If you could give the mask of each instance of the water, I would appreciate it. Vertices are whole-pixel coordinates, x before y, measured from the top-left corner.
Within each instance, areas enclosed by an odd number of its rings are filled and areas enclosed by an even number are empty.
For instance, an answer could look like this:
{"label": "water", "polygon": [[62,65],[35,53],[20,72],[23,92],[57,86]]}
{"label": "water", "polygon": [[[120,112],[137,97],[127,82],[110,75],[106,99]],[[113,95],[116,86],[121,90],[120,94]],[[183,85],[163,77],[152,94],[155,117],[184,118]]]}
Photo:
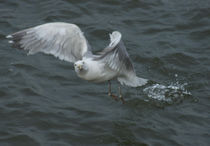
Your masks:
{"label": "water", "polygon": [[148,87],[143,90],[146,93],[150,99],[155,100],[155,102],[159,102],[158,101],[165,103],[173,104],[177,101],[179,102],[183,100],[184,97],[188,95],[191,96],[192,94],[185,89],[183,86],[187,84],[180,84],[176,83],[174,86],[173,84],[168,86],[157,84]]}
{"label": "water", "polygon": [[[109,0],[93,1],[47,0],[43,1],[21,0],[16,1],[10,0],[0,0],[0,7],[0,87],[0,146],[36,146],[41,145],[48,146],[93,145],[198,145],[206,146],[210,144],[210,92],[209,88],[210,74],[210,4],[208,0],[199,1],[191,0],[176,1],[160,0],[137,0],[113,1]],[[40,54],[29,56],[24,52],[10,48],[4,35],[26,28],[49,22],[57,21],[75,23],[81,27],[95,52],[105,47],[109,42],[108,33],[116,29],[121,32],[128,51],[132,59],[138,75],[142,77],[150,79],[150,83],[143,87],[134,88],[123,87],[123,94],[127,104],[116,101],[107,96],[107,83],[96,84],[81,80],[76,75],[71,64],[46,55]],[[117,92],[117,83],[113,81],[113,91]]]}

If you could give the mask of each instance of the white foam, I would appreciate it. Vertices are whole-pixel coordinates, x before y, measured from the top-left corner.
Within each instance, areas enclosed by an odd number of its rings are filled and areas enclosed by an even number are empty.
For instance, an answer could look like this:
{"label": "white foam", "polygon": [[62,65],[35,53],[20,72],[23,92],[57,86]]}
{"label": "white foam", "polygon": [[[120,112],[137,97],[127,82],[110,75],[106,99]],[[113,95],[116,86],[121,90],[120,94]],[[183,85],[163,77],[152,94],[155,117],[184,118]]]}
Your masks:
{"label": "white foam", "polygon": [[146,93],[149,98],[154,100],[161,101],[169,103],[173,103],[173,102],[181,100],[187,95],[191,95],[191,93],[186,90],[185,87],[188,84],[179,84],[178,82],[176,83],[172,83],[172,84],[167,86],[159,84],[155,84],[144,89],[144,93]]}

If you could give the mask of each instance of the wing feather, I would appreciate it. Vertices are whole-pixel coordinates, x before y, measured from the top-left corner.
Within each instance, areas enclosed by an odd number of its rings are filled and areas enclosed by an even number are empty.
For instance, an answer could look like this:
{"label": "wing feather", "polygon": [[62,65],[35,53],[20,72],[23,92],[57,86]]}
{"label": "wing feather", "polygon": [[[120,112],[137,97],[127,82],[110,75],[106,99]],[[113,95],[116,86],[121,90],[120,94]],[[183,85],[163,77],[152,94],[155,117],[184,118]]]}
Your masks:
{"label": "wing feather", "polygon": [[121,41],[121,36],[120,32],[115,31],[111,34],[110,35],[110,43],[103,51],[98,54],[100,54],[99,57],[96,57],[96,61],[97,60],[101,61],[106,64],[106,66],[117,72],[118,76],[117,77],[118,81],[123,85],[134,87],[145,85],[147,83],[147,79],[137,77],[131,60],[124,44],[122,40]]}
{"label": "wing feather", "polygon": [[79,27],[74,24],[65,23],[59,22],[55,22],[57,23],[49,23],[23,30],[7,36],[8,39],[12,39],[13,40],[9,42],[14,44],[12,46],[21,49],[27,50],[29,55],[31,55],[40,52],[53,55],[58,58],[65,61],[74,62],[82,59],[82,58],[86,53],[86,52],[90,51],[90,48],[86,39]]}
{"label": "wing feather", "polygon": [[110,43],[103,51],[99,52],[100,56],[97,58],[95,59],[105,62],[107,66],[114,70],[122,73],[129,72],[135,72],[134,69],[133,65],[128,53],[127,52],[126,48],[122,40],[121,39],[121,33],[117,31],[115,31],[111,34],[110,35]]}

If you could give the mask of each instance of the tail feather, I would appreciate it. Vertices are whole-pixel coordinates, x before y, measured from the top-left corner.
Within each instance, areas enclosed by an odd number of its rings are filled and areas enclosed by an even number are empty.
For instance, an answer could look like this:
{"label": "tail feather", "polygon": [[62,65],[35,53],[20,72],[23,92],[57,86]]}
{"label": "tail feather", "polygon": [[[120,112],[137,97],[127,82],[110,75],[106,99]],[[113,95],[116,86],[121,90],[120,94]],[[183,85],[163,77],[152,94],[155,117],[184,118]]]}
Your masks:
{"label": "tail feather", "polygon": [[118,81],[123,85],[125,85],[133,87],[137,87],[145,85],[148,81],[148,79],[141,78],[136,76],[133,76],[129,77],[118,77]]}

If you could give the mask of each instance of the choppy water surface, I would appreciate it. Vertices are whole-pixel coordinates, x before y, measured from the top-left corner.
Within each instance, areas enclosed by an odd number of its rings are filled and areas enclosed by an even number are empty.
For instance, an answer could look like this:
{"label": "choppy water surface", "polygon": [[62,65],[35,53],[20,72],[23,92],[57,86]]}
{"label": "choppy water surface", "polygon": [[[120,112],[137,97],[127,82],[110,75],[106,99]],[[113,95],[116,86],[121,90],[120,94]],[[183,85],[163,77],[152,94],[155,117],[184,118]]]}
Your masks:
{"label": "choppy water surface", "polygon": [[[114,1],[110,0],[90,1],[79,0],[75,1],[67,0],[42,0],[0,0],[0,7],[0,122],[0,146],[36,146],[41,145],[48,146],[93,145],[198,145],[206,146],[210,144],[210,87],[210,4],[208,0],[199,1],[193,0],[174,1],[162,0],[134,0]],[[99,84],[89,83],[78,78],[74,72],[72,65],[66,62],[60,61],[51,56],[40,54],[29,56],[24,52],[11,48],[5,39],[5,35],[26,28],[44,23],[57,21],[74,23],[80,26],[95,51],[102,49],[109,43],[108,33],[114,30],[120,31],[139,76],[150,79],[149,83],[143,87],[135,88],[123,87],[123,94],[127,103],[117,102],[107,96],[107,83]],[[113,81],[113,90],[117,91],[117,83]]]}

